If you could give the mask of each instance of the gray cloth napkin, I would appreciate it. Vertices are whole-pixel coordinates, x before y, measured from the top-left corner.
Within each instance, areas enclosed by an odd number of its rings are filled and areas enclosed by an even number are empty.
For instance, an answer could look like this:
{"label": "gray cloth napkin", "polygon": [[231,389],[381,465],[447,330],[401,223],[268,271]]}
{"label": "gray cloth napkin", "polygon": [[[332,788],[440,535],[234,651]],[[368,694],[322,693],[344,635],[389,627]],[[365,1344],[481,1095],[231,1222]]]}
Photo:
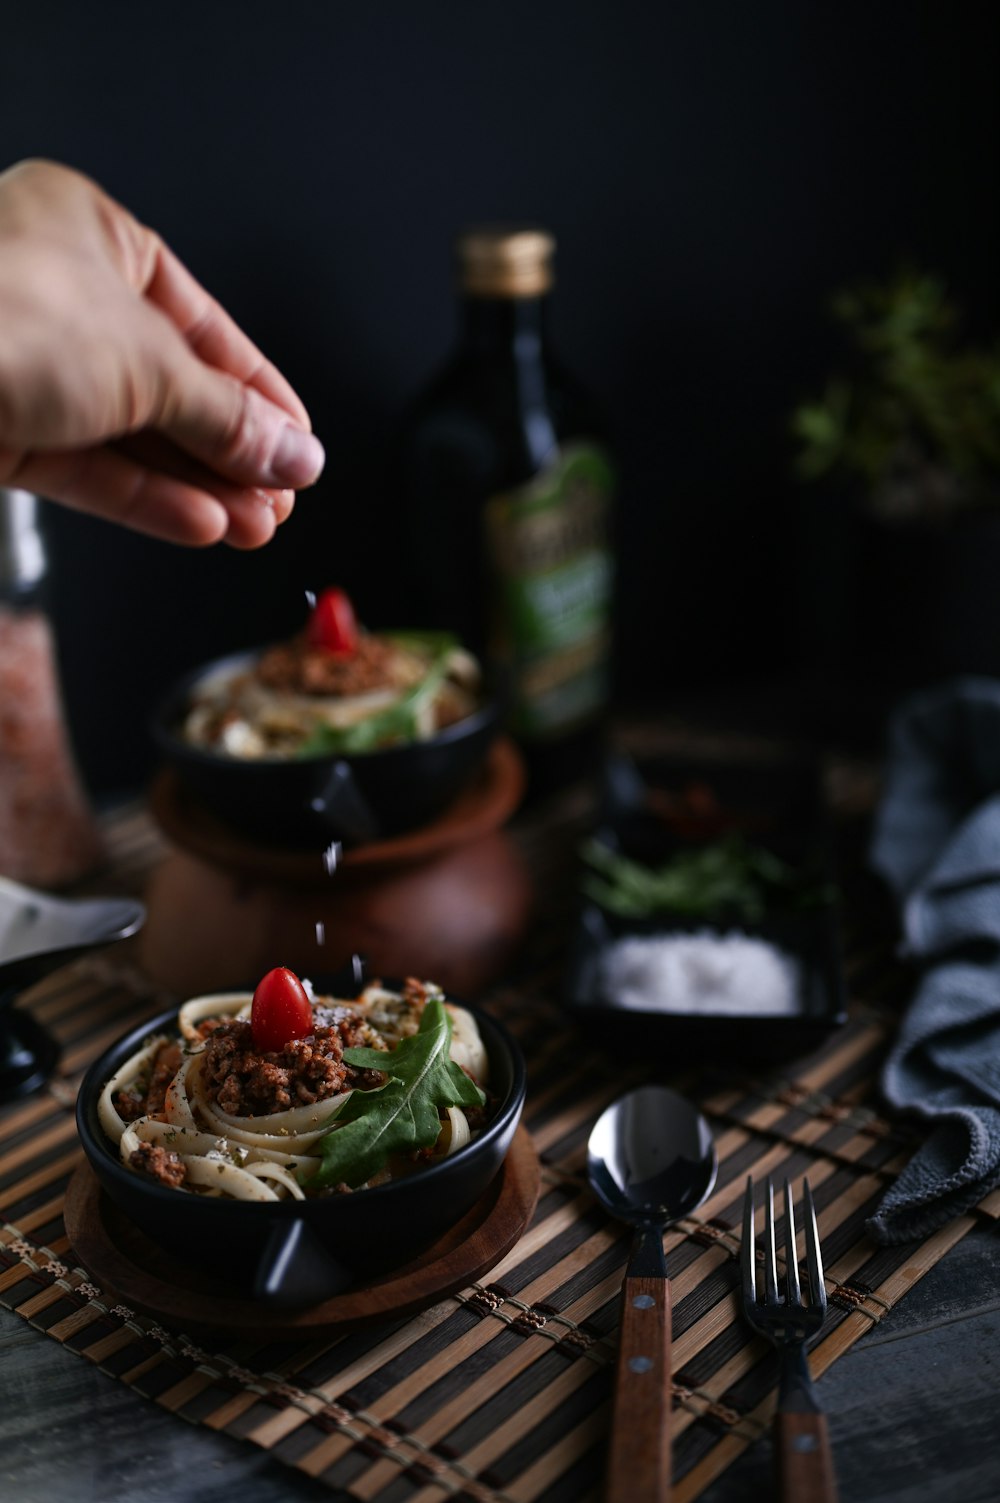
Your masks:
{"label": "gray cloth napkin", "polygon": [[900,709],[891,724],[884,795],[876,818],[871,853],[872,866],[889,884],[901,906],[905,953],[921,965],[921,977],[883,1070],[882,1091],[890,1106],[918,1113],[933,1124],[929,1137],[884,1198],[867,1228],[879,1243],[898,1243],[921,1238],[968,1209],[1000,1183],[1000,681],[967,677],[911,698]]}

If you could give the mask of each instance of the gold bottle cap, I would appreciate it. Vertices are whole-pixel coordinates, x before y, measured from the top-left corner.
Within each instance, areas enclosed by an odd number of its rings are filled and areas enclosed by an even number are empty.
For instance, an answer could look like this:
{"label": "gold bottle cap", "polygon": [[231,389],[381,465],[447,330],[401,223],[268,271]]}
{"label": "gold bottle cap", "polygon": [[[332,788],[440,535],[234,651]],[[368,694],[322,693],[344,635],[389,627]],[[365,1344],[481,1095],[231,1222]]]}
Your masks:
{"label": "gold bottle cap", "polygon": [[553,282],[552,258],[555,250],[555,238],[540,228],[499,225],[475,227],[460,235],[457,245],[461,287],[464,292],[473,296],[514,298],[540,296],[549,290]]}

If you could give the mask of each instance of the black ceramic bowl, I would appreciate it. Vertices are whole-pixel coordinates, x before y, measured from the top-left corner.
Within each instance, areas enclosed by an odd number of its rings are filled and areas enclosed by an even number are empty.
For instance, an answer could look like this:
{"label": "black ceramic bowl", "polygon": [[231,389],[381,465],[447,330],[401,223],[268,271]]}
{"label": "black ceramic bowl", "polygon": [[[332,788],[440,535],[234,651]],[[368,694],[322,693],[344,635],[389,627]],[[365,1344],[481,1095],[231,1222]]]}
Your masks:
{"label": "black ceramic bowl", "polygon": [[176,1030],[176,1010],[172,1009],[129,1033],[94,1062],[84,1078],[77,1101],[77,1124],[84,1151],[107,1195],[146,1235],[181,1260],[225,1279],[227,1284],[282,1309],[316,1304],[375,1273],[406,1263],[458,1221],[481,1197],[501,1167],[521,1117],[526,1091],[526,1069],[520,1049],[502,1024],[471,1006],[490,1062],[490,1093],[499,1099],[496,1111],[483,1133],[454,1155],[407,1177],[374,1188],[316,1200],[250,1203],[197,1196],[166,1187],[125,1167],[100,1125],[97,1108],[103,1085],[150,1034]]}
{"label": "black ceramic bowl", "polygon": [[321,848],[333,840],[356,845],[398,834],[429,822],[449,805],[484,761],[498,727],[499,707],[492,696],[471,714],[426,740],[399,744],[361,754],[241,760],[188,744],[179,732],[196,686],[211,675],[249,666],[260,653],[250,652],[215,660],[182,678],[155,708],[150,726],[157,748],[194,798],[246,836],[286,847]]}

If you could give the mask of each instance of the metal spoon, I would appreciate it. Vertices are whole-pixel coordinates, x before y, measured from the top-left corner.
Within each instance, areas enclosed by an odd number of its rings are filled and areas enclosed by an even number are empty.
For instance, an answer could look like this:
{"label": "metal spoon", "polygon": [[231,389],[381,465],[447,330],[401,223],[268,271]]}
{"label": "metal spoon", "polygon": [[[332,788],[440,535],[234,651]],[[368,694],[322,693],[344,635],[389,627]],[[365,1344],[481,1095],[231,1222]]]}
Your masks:
{"label": "metal spoon", "polygon": [[676,1092],[661,1086],[645,1086],[630,1092],[607,1108],[595,1125],[588,1141],[587,1174],[594,1194],[611,1215],[635,1228],[622,1294],[620,1337],[607,1477],[607,1503],[668,1499],[670,1490],[670,1298],[662,1242],[664,1228],[696,1209],[711,1191],[718,1168],[710,1127],[695,1107]]}

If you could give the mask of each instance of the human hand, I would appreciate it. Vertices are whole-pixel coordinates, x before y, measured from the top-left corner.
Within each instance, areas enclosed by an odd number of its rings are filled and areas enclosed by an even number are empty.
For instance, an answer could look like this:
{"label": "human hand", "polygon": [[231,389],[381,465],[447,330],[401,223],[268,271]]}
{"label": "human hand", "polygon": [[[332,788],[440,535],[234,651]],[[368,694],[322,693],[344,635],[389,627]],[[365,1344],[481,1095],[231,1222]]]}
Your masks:
{"label": "human hand", "polygon": [[168,541],[202,547],[220,540],[247,549],[266,543],[292,510],[295,489],[314,483],[323,468],[323,448],[310,432],[309,416],[293,389],[156,235],[87,178],[58,164],[31,160],[0,174],[0,484],[21,487]]}

